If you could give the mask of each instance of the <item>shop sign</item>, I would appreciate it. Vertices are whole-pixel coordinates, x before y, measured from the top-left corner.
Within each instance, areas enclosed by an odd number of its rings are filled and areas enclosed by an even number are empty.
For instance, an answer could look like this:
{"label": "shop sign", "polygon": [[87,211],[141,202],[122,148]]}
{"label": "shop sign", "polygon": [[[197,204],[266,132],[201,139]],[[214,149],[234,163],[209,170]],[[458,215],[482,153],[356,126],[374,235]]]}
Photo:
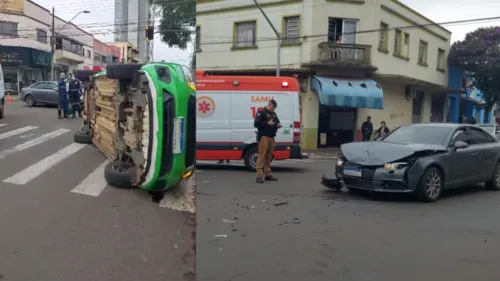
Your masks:
{"label": "shop sign", "polygon": [[30,48],[5,46],[0,46],[0,63],[5,67],[21,67],[42,68],[46,68],[50,67],[52,56],[51,52],[46,52]]}

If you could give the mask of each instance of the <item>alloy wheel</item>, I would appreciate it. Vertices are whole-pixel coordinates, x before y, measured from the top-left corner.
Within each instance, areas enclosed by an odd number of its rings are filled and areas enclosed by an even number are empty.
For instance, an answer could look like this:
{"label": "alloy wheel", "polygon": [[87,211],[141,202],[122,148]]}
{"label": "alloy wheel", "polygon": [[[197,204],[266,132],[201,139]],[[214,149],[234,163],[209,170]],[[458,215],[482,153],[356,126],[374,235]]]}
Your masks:
{"label": "alloy wheel", "polygon": [[429,173],[429,174],[426,181],[426,191],[429,198],[434,199],[438,197],[441,191],[441,177],[439,173],[432,171],[434,172]]}
{"label": "alloy wheel", "polygon": [[500,165],[497,165],[496,168],[494,178],[495,176],[495,185],[498,189],[500,186]]}
{"label": "alloy wheel", "polygon": [[253,166],[251,167],[256,167],[257,165],[258,154],[256,153],[255,153],[251,155],[250,160],[250,164]]}

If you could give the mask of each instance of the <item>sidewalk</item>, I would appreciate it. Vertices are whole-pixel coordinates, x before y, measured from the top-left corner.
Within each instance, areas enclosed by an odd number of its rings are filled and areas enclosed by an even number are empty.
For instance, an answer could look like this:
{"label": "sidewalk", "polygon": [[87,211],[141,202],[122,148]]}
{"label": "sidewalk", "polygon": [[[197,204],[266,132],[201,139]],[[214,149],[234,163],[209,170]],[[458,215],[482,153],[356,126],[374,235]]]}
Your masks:
{"label": "sidewalk", "polygon": [[317,148],[319,149],[311,150],[302,150],[302,152],[307,154],[310,159],[335,159],[340,152],[340,148]]}

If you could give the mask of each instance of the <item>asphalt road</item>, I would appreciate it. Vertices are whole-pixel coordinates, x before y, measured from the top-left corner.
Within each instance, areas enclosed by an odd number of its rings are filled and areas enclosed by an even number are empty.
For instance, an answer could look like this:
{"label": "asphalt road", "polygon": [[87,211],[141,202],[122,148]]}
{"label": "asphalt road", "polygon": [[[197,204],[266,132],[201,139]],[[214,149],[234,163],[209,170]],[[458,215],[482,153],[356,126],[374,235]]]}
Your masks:
{"label": "asphalt road", "polygon": [[246,171],[240,166],[198,166],[202,171],[197,176],[197,276],[199,281],[305,280],[369,281],[469,281],[473,280],[490,281],[500,281],[500,226],[497,222],[500,215],[500,192],[487,191],[479,187],[472,187],[446,193],[442,200],[433,204],[420,203],[407,196],[370,196],[325,190],[319,183],[321,174],[333,166],[332,160],[309,160],[305,162],[285,162],[275,169],[274,175],[280,179],[275,183],[255,184],[255,174]]}
{"label": "asphalt road", "polygon": [[81,120],[58,120],[55,108],[27,108],[18,100],[6,106],[5,118],[0,121],[0,221],[1,228],[0,241],[0,280],[5,281],[35,280],[40,281],[125,281],[194,280],[194,250],[193,239],[195,223],[194,215],[167,209],[161,204],[154,204],[147,193],[137,190],[120,190],[107,186],[103,178],[103,166],[106,159],[94,146],[73,144],[73,133],[82,126]]}

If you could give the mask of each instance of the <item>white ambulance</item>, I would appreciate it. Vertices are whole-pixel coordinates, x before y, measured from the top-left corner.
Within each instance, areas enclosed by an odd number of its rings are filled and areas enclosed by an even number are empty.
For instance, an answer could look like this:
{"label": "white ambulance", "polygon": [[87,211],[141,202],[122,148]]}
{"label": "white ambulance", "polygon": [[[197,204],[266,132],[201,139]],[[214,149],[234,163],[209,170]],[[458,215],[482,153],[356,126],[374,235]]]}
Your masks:
{"label": "white ambulance", "polygon": [[198,72],[196,80],[197,98],[197,131],[196,160],[243,160],[247,168],[253,171],[256,169],[257,155],[256,129],[253,124],[256,113],[267,105],[270,99],[274,99],[277,103],[276,112],[282,125],[277,134],[274,156],[274,160],[280,160],[302,157],[301,148],[301,120],[299,100],[300,85],[294,77],[241,76],[211,76]]}

